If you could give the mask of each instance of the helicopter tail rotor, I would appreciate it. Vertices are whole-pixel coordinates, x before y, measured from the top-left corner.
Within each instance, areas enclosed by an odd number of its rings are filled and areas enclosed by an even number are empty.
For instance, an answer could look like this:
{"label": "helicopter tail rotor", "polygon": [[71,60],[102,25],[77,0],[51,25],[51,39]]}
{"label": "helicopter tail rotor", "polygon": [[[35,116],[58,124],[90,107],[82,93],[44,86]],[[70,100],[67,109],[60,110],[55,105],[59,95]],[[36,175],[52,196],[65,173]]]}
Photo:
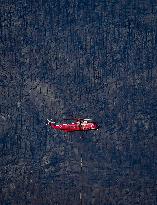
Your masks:
{"label": "helicopter tail rotor", "polygon": [[54,121],[52,122],[51,120],[47,119],[47,121],[46,125],[50,125],[50,123],[54,124],[55,122]]}

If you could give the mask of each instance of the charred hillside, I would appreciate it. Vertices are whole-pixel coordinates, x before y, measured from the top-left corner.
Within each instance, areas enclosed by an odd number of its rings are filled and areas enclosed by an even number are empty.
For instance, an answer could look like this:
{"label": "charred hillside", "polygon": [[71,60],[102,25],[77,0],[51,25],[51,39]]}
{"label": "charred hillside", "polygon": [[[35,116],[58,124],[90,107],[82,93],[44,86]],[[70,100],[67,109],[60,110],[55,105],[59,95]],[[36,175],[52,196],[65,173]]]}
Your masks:
{"label": "charred hillside", "polygon": [[[88,1],[79,0],[67,1],[63,0],[43,1],[5,1],[1,0],[1,77],[0,82],[1,88],[0,143],[0,204],[5,205],[29,204],[34,205],[49,205],[53,204],[64,205],[75,205],[80,204],[80,191],[82,191],[82,204],[105,205],[133,205],[137,204],[156,205],[156,184],[157,176],[156,172],[157,116],[157,60],[156,56],[157,48],[157,5],[148,1]],[[59,119],[65,117],[86,117],[95,119],[101,126],[100,130],[84,133],[64,133],[49,129],[46,125],[46,118]],[[81,173],[80,164],[81,152],[83,160],[83,168]]]}

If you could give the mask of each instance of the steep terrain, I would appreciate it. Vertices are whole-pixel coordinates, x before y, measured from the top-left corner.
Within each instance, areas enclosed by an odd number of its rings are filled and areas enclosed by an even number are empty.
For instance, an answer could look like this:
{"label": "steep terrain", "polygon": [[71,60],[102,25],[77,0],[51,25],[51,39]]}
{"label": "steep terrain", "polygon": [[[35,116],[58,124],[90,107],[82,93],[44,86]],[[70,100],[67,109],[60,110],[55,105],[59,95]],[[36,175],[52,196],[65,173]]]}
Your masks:
{"label": "steep terrain", "polygon": [[[121,1],[77,0],[66,1],[62,0],[33,1],[19,0],[15,1],[7,0],[1,0],[1,76],[0,83],[1,87],[0,144],[0,205],[53,205],[75,205],[80,204],[79,194],[82,189],[82,204],[105,205],[156,205],[157,156],[156,152],[157,138],[157,54],[157,5],[151,1],[133,1],[125,0]],[[85,133],[64,133],[49,129],[46,125],[46,118],[72,117],[89,117],[95,119],[102,127],[97,131]],[[81,151],[83,160],[83,171],[81,175],[80,165]]]}

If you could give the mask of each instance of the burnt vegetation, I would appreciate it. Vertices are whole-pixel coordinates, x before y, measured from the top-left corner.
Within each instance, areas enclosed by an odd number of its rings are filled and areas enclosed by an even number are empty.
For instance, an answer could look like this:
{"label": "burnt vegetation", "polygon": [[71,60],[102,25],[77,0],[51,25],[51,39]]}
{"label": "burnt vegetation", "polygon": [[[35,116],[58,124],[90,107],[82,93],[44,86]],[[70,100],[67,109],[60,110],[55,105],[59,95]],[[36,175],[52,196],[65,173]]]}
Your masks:
{"label": "burnt vegetation", "polygon": [[[32,1],[18,0],[13,3],[11,0],[1,0],[1,71],[0,86],[1,94],[0,107],[1,111],[0,122],[0,204],[5,205],[49,205],[53,204],[64,205],[76,205],[81,203],[79,194],[82,189],[82,204],[105,205],[156,205],[156,176],[157,114],[157,6],[153,1],[120,1],[76,0],[68,1],[62,0]],[[101,126],[100,130],[84,133],[64,133],[49,129],[46,125],[46,119],[68,117],[89,117],[95,119]],[[83,169],[80,175],[80,155],[82,151]]]}

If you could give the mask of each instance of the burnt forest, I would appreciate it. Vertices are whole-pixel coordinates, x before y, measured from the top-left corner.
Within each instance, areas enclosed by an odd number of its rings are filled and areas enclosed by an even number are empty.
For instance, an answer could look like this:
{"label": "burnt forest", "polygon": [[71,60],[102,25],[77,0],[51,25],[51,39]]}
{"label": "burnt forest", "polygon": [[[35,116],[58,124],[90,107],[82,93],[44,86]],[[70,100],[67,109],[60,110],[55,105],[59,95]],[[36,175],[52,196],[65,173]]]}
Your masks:
{"label": "burnt forest", "polygon": [[[0,175],[0,205],[156,205],[157,185],[157,56],[157,2],[152,0],[60,0],[0,0],[0,6],[1,10],[0,15],[1,19],[0,32],[1,39],[0,46]],[[86,132],[81,132],[66,133],[52,129],[46,125],[47,119],[62,119],[65,118],[91,118],[100,125],[100,129]]]}

